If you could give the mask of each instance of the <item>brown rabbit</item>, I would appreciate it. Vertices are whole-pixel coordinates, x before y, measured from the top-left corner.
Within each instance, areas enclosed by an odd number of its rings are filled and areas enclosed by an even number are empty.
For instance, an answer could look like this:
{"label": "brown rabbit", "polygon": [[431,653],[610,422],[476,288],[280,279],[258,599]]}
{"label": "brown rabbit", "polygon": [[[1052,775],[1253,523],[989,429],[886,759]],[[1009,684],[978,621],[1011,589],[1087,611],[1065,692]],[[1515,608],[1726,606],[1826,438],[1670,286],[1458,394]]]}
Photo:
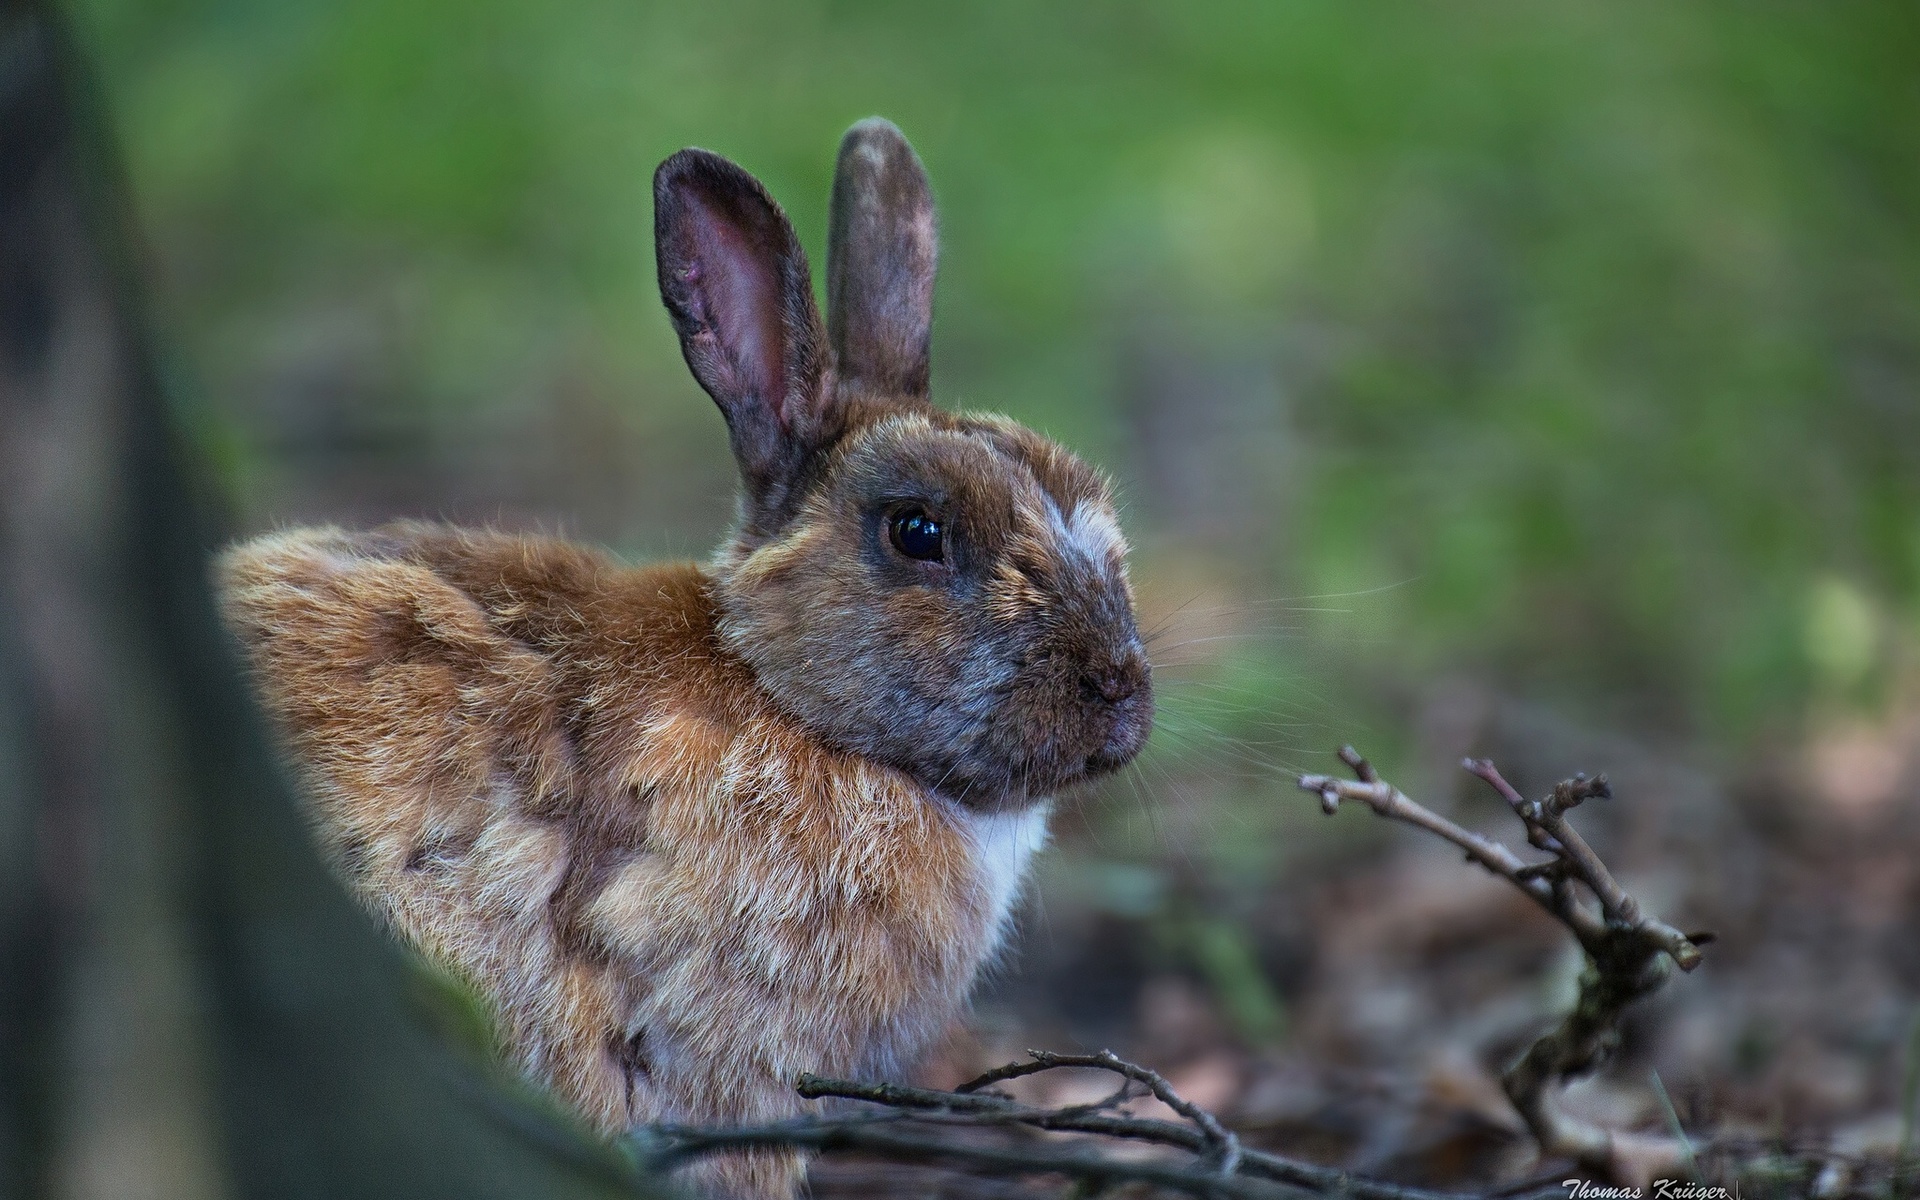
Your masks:
{"label": "brown rabbit", "polygon": [[[470,981],[490,1001],[521,1064],[609,1134],[646,1122],[756,1122],[804,1112],[792,1086],[800,1071],[871,1076],[895,1073],[957,1015],[976,976],[1001,941],[1031,855],[1044,843],[1049,796],[1130,762],[1149,735],[1154,707],[1113,509],[1104,479],[1060,447],[1003,417],[947,414],[928,402],[928,349],[936,250],[931,194],[918,158],[892,124],[869,119],[846,134],[833,187],[826,328],[818,318],[806,261],[784,214],[751,175],[704,150],[674,154],[654,177],[659,285],[693,374],[724,414],[743,482],[736,529],[711,563],[626,567],[593,550],[550,540],[408,523],[368,533],[300,529],[239,545],[222,562],[225,608],[309,783],[319,833],[350,884],[403,938]],[[798,1156],[765,1151],[702,1168],[709,1191],[760,1198],[790,1195],[802,1168]]]}

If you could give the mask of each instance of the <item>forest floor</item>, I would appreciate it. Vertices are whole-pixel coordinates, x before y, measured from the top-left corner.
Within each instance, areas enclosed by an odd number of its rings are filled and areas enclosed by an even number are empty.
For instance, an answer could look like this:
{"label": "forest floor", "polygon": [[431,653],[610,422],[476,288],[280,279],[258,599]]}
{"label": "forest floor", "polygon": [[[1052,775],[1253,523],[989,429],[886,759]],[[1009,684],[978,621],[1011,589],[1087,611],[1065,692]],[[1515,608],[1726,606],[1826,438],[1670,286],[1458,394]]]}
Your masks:
{"label": "forest floor", "polygon": [[[1163,1072],[1183,1096],[1218,1114],[1252,1146],[1389,1180],[1486,1195],[1521,1182],[1579,1175],[1567,1161],[1544,1161],[1500,1086],[1501,1071],[1570,1006],[1582,958],[1568,933],[1517,892],[1429,837],[1393,832],[1314,847],[1235,904],[1237,930],[1272,995],[1273,1012],[1251,1009],[1198,954],[1168,953],[1169,938],[1206,937],[1204,924],[1087,900],[1085,888],[1040,886],[1015,957],[981,999],[975,1019],[924,1066],[918,1082],[947,1087],[1034,1047],[1071,1053],[1107,1049]],[[1913,770],[1920,727],[1907,723],[1845,733],[1722,778],[1679,765],[1625,739],[1592,740],[1516,706],[1494,706],[1476,737],[1524,792],[1537,796],[1574,761],[1613,776],[1617,799],[1581,808],[1576,823],[1640,901],[1683,929],[1714,932],[1704,963],[1632,1010],[1616,1060],[1567,1094],[1568,1109],[1608,1128],[1749,1141],[1804,1161],[1825,1195],[1889,1194],[1884,1166],[1909,1149],[1920,1039],[1920,774]],[[816,1197],[1064,1195],[1060,1181],[994,1181],[829,1156],[812,1173]],[[1525,851],[1509,812],[1434,774],[1435,802],[1457,820]],[[1109,1079],[1057,1072],[1020,1081],[1015,1094],[1038,1105],[1081,1103],[1112,1089]],[[1067,879],[1098,853],[1066,820],[1053,879]],[[1157,867],[1176,880],[1205,870],[1169,860]],[[1330,821],[1374,821],[1356,805]],[[1313,796],[1273,800],[1314,809]]]}

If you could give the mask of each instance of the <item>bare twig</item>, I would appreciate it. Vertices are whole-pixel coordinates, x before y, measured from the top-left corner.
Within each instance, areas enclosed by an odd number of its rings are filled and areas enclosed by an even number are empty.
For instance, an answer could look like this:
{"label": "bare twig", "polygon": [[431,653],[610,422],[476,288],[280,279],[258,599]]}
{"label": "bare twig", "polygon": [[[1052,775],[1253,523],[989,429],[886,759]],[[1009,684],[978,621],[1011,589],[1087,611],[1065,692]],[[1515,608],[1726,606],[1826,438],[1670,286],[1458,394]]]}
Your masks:
{"label": "bare twig", "polygon": [[[893,1107],[993,1115],[968,1124],[1013,1123],[1047,1131],[1085,1133],[1152,1142],[1202,1155],[1216,1144],[1200,1128],[1154,1119],[1107,1115],[1095,1111],[1109,1102],[1052,1109],[1031,1108],[1001,1094],[981,1091],[992,1084],[1055,1069],[1073,1067],[1114,1068],[1096,1056],[1059,1055],[1029,1050],[1030,1059],[1002,1066],[950,1092],[834,1080],[802,1075],[799,1092],[810,1099],[829,1096],[869,1101]],[[1356,1177],[1340,1170],[1242,1148],[1235,1168],[1242,1173],[1319,1192],[1350,1196],[1360,1200],[1439,1200],[1447,1194]],[[1147,1074],[1145,1068],[1114,1058],[1117,1065]],[[1217,1124],[1217,1117],[1181,1102]]]}
{"label": "bare twig", "polygon": [[709,1154],[760,1147],[804,1148],[819,1151],[854,1151],[906,1162],[946,1164],[988,1174],[1059,1175],[1101,1186],[1140,1182],[1185,1195],[1209,1198],[1273,1198],[1300,1195],[1299,1188],[1266,1180],[1222,1175],[1185,1164],[1120,1158],[1076,1148],[980,1144],[899,1126],[912,1119],[902,1114],[885,1113],[861,1118],[803,1119],[758,1126],[727,1128],[648,1127],[642,1146],[643,1165],[652,1172],[664,1171]]}
{"label": "bare twig", "polygon": [[[705,1155],[761,1146],[784,1146],[826,1151],[855,1151],[898,1161],[942,1164],[984,1174],[1064,1176],[1095,1188],[1133,1182],[1200,1197],[1330,1195],[1362,1200],[1462,1200],[1449,1194],[1352,1176],[1343,1171],[1242,1148],[1214,1115],[1180,1097],[1160,1074],[1111,1054],[1076,1055],[1029,1051],[1029,1058],[1000,1067],[951,1091],[802,1075],[796,1089],[807,1099],[838,1098],[878,1105],[882,1110],[732,1129],[649,1126],[637,1140],[647,1167],[663,1171]],[[1123,1089],[1094,1103],[1038,1109],[988,1087],[1053,1069],[1100,1069],[1123,1077]],[[997,1145],[964,1139],[964,1132],[997,1130],[1082,1134],[1150,1143],[1192,1156],[1189,1161],[1103,1155],[1081,1140]],[[1185,1119],[1179,1122],[1137,1117],[1113,1111],[1137,1084]]]}
{"label": "bare twig", "polygon": [[1237,1137],[1222,1126],[1214,1115],[1180,1097],[1160,1073],[1120,1059],[1107,1049],[1095,1055],[1065,1055],[1029,1049],[1029,1062],[1009,1064],[988,1072],[954,1090],[961,1093],[971,1093],[994,1084],[1052,1069],[1079,1068],[1105,1070],[1147,1087],[1151,1094],[1172,1110],[1195,1125],[1207,1140],[1220,1174],[1233,1174],[1241,1155]]}
{"label": "bare twig", "polygon": [[[1357,750],[1343,746],[1338,755],[1355,775],[1354,781],[1314,774],[1300,776],[1299,787],[1320,797],[1324,812],[1335,813],[1341,800],[1359,800],[1380,816],[1415,826],[1464,849],[1469,860],[1502,877],[1570,929],[1588,956],[1575,1006],[1555,1029],[1537,1040],[1503,1077],[1505,1091],[1533,1134],[1544,1156],[1563,1156],[1625,1182],[1639,1182],[1659,1172],[1676,1170],[1690,1160],[1689,1149],[1674,1139],[1612,1132],[1570,1115],[1557,1102],[1564,1084],[1601,1066],[1619,1044],[1619,1022],[1628,1005],[1658,988],[1666,980],[1668,960],[1689,972],[1701,963],[1700,947],[1711,935],[1687,935],[1643,912],[1564,815],[1585,800],[1612,796],[1606,778],[1579,776],[1556,785],[1546,800],[1529,801],[1506,781],[1490,761],[1468,759],[1461,764],[1503,798],[1522,823],[1530,845],[1551,855],[1546,861],[1528,864],[1504,844],[1466,829],[1423,807],[1386,782]],[[1585,887],[1593,901],[1584,901],[1573,884]]]}

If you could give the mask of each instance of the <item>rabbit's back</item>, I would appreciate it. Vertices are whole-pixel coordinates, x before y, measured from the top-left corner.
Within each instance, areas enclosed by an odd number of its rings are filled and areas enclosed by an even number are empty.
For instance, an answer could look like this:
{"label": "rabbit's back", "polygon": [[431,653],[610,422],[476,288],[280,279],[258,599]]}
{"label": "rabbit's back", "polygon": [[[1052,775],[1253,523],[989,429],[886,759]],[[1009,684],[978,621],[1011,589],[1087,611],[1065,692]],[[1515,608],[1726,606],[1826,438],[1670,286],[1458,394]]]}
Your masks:
{"label": "rabbit's back", "polygon": [[630,569],[567,543],[405,524],[367,535],[308,529],[261,539],[233,550],[223,564],[227,616],[248,647],[264,694],[309,779],[320,837],[356,890],[404,936],[475,984],[493,1003],[522,1062],[610,1131],[641,1120],[759,1120],[792,1112],[791,1080],[799,1071],[884,1071],[945,1026],[999,935],[1015,879],[1043,835],[1044,814],[969,816],[885,767],[824,747],[781,714],[718,639],[710,578],[693,564]]}

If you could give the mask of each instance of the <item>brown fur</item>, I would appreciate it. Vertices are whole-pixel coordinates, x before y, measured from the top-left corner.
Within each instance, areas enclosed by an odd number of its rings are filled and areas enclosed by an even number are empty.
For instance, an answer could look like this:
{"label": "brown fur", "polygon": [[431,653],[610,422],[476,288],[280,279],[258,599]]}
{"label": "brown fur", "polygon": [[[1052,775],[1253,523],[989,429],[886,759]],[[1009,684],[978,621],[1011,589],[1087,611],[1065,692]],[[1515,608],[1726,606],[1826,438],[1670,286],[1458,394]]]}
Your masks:
{"label": "brown fur", "polygon": [[[318,834],[345,878],[400,936],[471,982],[497,1011],[506,1043],[525,1068],[609,1134],[642,1122],[756,1122],[802,1112],[791,1083],[802,1070],[854,1076],[895,1072],[959,1012],[972,982],[999,942],[1054,791],[1128,762],[1148,734],[1153,702],[1106,483],[1066,451],[1003,418],[944,414],[923,398],[933,255],[925,178],[897,130],[869,121],[849,135],[856,175],[835,185],[835,287],[848,298],[835,338],[859,373],[837,373],[791,228],[757,183],[726,161],[690,150],[664,163],[657,181],[662,290],[692,368],[726,415],[744,485],[739,526],[713,564],[631,568],[564,542],[409,523],[361,534],[314,528],[263,538],[232,550],[220,564],[225,608],[310,786]],[[797,1157],[764,1152],[705,1167],[706,1185],[735,1196],[784,1197],[799,1176]],[[940,522],[942,555],[909,558],[888,533],[903,503]]]}
{"label": "brown fur", "polygon": [[[310,774],[320,834],[359,890],[405,938],[460,972],[497,1006],[521,1061],[608,1132],[643,1120],[758,1120],[791,1114],[791,1080],[802,1070],[855,1074],[886,1070],[954,1015],[993,933],[964,818],[898,774],[820,746],[780,713],[716,639],[711,580],[688,564],[630,570],[563,543],[404,525],[367,538],[314,529],[262,540],[230,556],[224,569],[229,615],[255,650],[263,691]],[[753,1163],[754,1188],[778,1195],[791,1163]]]}

